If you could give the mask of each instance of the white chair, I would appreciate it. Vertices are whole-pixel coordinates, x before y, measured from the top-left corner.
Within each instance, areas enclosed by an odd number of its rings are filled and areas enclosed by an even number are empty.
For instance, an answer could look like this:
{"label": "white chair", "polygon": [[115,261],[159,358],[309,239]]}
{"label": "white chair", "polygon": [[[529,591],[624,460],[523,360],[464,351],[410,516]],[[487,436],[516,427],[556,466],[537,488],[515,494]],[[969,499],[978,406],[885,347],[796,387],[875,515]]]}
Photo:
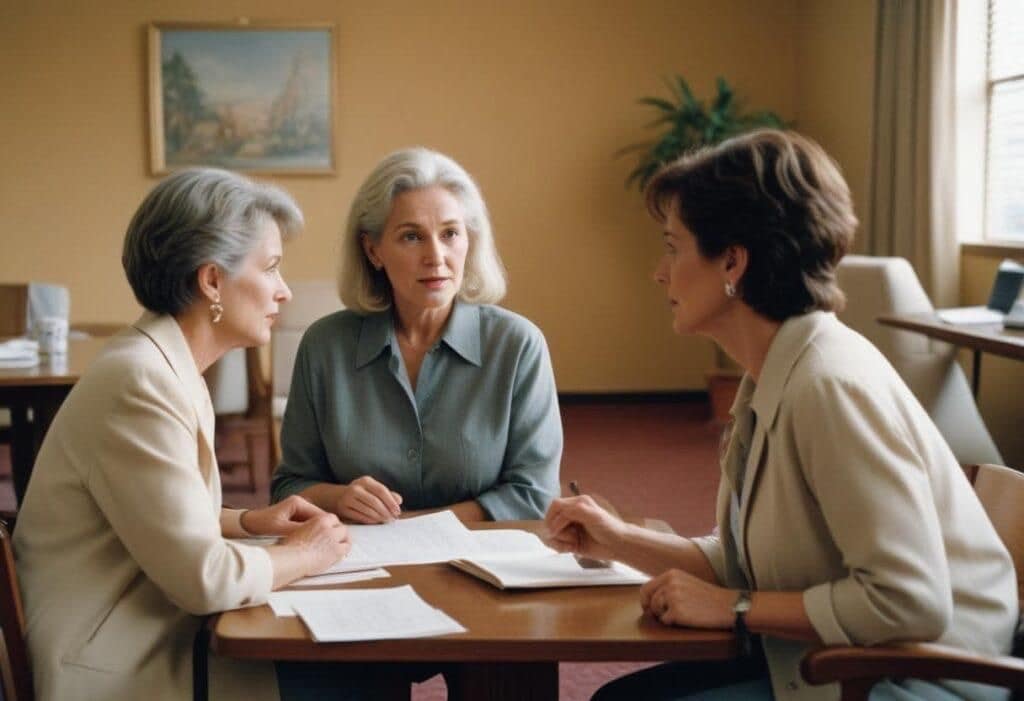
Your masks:
{"label": "white chair", "polygon": [[956,347],[914,333],[881,325],[876,321],[880,316],[935,312],[909,261],[902,258],[849,255],[842,259],[837,270],[838,283],[847,296],[846,309],[838,315],[842,321],[872,342],[888,359],[927,411],[961,464],[1003,464],[1002,459],[980,415],[964,373],[956,359]]}
{"label": "white chair", "polygon": [[[228,352],[209,368],[204,376],[206,380],[217,422],[216,428],[219,468],[229,472],[243,465],[248,471],[248,484],[251,492],[257,491],[256,462],[260,444],[265,443],[269,462],[273,464],[273,427],[269,407],[269,391],[263,379],[260,367],[258,348],[237,348]],[[226,436],[242,434],[245,442],[245,456],[237,459],[232,453],[222,453],[221,446]]]}
{"label": "white chair", "polygon": [[308,326],[318,319],[343,308],[339,298],[336,283],[332,280],[299,281],[289,285],[294,296],[290,302],[281,306],[280,313],[272,332],[271,349],[271,382],[272,394],[271,409],[274,425],[272,433],[274,464],[280,460],[279,427],[284,414],[299,342]]}

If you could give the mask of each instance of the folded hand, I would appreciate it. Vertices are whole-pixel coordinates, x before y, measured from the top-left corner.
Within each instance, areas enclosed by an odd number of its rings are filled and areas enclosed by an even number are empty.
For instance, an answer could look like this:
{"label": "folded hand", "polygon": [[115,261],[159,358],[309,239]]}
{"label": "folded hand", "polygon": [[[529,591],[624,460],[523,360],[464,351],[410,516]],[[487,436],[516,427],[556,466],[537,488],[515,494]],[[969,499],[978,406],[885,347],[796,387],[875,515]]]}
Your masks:
{"label": "folded hand", "polygon": [[730,629],[734,622],[733,605],[737,597],[737,592],[708,582],[684,571],[675,569],[663,573],[647,582],[641,590],[641,604],[645,612],[649,613],[662,623],[668,625],[714,629]]}
{"label": "folded hand", "polygon": [[277,503],[267,507],[249,510],[244,514],[241,524],[244,529],[253,535],[286,535],[298,529],[302,524],[311,519],[327,513],[301,496],[292,495]]}
{"label": "folded hand", "polygon": [[380,482],[369,476],[362,476],[343,486],[343,490],[337,502],[336,512],[340,517],[356,523],[372,524],[389,522],[401,516],[402,495],[391,490]]}

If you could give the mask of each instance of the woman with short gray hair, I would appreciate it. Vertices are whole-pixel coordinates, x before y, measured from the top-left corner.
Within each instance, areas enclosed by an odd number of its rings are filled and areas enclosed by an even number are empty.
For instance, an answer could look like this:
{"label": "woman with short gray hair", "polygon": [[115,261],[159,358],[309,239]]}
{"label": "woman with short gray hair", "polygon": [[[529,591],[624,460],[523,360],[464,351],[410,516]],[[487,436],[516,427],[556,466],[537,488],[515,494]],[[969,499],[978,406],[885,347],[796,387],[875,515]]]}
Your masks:
{"label": "woman with short gray hair", "polygon": [[[280,306],[292,297],[280,273],[283,240],[302,227],[302,213],[286,192],[219,169],[192,169],[173,174],[153,188],[133,217],[124,240],[123,264],[132,290],[146,311],[139,320],[112,339],[75,386],[46,434],[21,508],[14,541],[25,608],[35,687],[39,699],[192,697],[192,641],[206,614],[266,602],[269,592],[304,576],[318,574],[349,552],[348,533],[337,517],[296,496],[268,508],[245,510],[223,508],[214,445],[214,415],[202,373],[229,349],[266,343]],[[209,673],[213,697],[249,700],[277,697],[273,665],[247,665],[212,656]],[[281,536],[278,545],[257,548],[227,539],[258,535]]]}
{"label": "woman with short gray hair", "polygon": [[494,244],[486,207],[474,180],[453,159],[422,147],[389,154],[369,175],[353,200],[342,242],[338,292],[348,309],[323,318],[308,329],[300,345],[282,429],[283,459],[271,482],[275,500],[298,493],[329,512],[358,523],[380,523],[423,510],[450,509],[464,521],[539,518],[557,493],[562,437],[555,386],[546,344],[540,331],[523,317],[493,305],[505,295],[505,273]]}

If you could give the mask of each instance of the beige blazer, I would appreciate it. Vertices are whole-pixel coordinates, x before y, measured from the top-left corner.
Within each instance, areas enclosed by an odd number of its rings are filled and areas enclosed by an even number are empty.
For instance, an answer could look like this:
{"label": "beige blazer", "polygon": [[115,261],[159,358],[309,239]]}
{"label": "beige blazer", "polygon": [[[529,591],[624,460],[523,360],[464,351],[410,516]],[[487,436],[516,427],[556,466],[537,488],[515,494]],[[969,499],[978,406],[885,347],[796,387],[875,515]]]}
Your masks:
{"label": "beige blazer", "polygon": [[[38,699],[191,699],[192,641],[204,614],[265,602],[272,585],[272,564],[264,549],[227,542],[220,535],[221,496],[219,475],[213,449],[213,413],[207,389],[175,319],[148,314],[113,339],[77,384],[58,413],[42,445],[19,517],[14,542]],[[257,699],[278,697],[272,664],[237,664],[215,656],[210,659],[211,699]]]}
{"label": "beige blazer", "polygon": [[[735,435],[726,448],[717,505],[718,533],[697,540],[723,585],[740,588],[746,579],[754,589],[803,592],[804,608],[824,643],[869,645],[898,640],[930,640],[985,653],[1007,653],[1018,614],[1016,580],[1012,562],[953,455],[929,417],[886,360],[869,342],[828,313],[818,312],[786,320],[773,341],[757,386],[748,375],[742,382],[733,411],[738,416],[749,405],[756,419],[745,469],[735,534],[730,526],[730,508],[741,449]],[[802,680],[798,665],[809,645],[775,638],[763,639],[775,697],[781,701],[839,698],[837,686],[811,687]],[[973,697],[972,689],[960,688],[958,692]],[[737,542],[747,557],[737,557]]]}

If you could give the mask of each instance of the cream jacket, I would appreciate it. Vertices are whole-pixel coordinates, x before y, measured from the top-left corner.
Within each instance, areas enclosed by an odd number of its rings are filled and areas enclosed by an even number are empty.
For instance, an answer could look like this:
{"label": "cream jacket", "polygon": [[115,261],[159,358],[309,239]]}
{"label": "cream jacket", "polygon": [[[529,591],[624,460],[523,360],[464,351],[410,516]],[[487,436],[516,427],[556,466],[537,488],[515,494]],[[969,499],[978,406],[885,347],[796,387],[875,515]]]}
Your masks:
{"label": "cream jacket", "polygon": [[[984,653],[1007,653],[1018,616],[1016,580],[1012,562],[953,455],[929,417],[887,361],[869,342],[827,313],[817,312],[787,320],[773,340],[757,386],[748,375],[743,379],[733,410],[735,416],[749,404],[756,417],[741,494],[737,533],[731,533],[729,511],[740,449],[735,436],[726,448],[717,505],[718,534],[697,540],[724,586],[743,587],[743,573],[734,542],[742,543],[748,565],[746,578],[755,590],[802,592],[806,611],[824,644],[870,645],[899,640],[931,640]],[[837,686],[811,687],[802,680],[798,666],[809,645],[775,638],[763,639],[776,700],[839,699]]]}
{"label": "cream jacket", "polygon": [[[221,498],[219,475],[213,449],[213,412],[207,389],[175,319],[148,314],[113,339],[77,384],[58,413],[42,445],[19,517],[14,541],[36,690],[39,700],[112,699],[192,699],[192,641],[204,614],[265,602],[272,585],[272,564],[264,549],[227,542],[220,535]],[[276,699],[277,687],[272,665],[237,663],[214,656],[210,658],[210,690],[212,699]]]}

